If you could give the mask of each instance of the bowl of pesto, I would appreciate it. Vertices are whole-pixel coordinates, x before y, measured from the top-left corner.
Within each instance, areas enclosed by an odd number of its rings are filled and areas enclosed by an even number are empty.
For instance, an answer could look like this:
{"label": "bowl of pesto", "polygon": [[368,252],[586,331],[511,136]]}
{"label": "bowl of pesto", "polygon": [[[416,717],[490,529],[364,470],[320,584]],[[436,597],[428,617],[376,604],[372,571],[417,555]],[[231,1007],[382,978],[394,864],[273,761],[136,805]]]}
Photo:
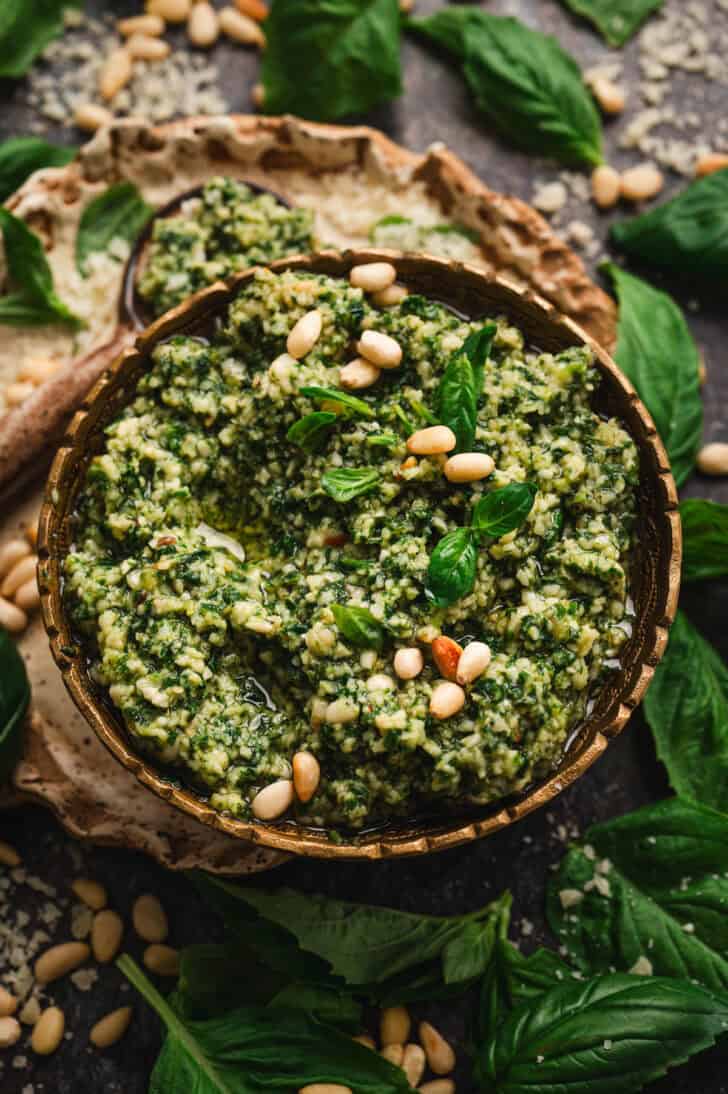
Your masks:
{"label": "bowl of pesto", "polygon": [[540,300],[462,263],[385,251],[321,254],[284,260],[208,288],[153,326],[95,387],[54,461],[41,520],[43,610],[53,650],[74,699],[103,740],[147,785],[200,820],[242,838],[312,855],[376,856],[437,850],[497,830],[552,797],[587,768],[624,725],[647,685],[674,611],[680,551],[674,485],[649,416],[609,357],[574,325]]}

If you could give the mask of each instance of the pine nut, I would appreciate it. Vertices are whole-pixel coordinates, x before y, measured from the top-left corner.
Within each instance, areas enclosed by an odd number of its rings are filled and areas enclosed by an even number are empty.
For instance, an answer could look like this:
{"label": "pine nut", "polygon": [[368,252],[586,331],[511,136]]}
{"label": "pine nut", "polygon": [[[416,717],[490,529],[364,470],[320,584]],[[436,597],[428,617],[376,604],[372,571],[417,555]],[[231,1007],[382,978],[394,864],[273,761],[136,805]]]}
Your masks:
{"label": "pine nut", "polygon": [[28,382],[15,382],[10,384],[5,388],[4,395],[6,404],[10,407],[18,406],[25,402],[33,393],[35,386]]}
{"label": "pine nut", "polygon": [[137,34],[143,34],[147,36],[159,36],[165,32],[165,20],[156,14],[146,14],[122,19],[117,22],[116,29],[121,36],[128,37]]}
{"label": "pine nut", "polygon": [[314,309],[303,316],[297,321],[289,333],[287,339],[287,353],[296,360],[300,360],[309,353],[319,339],[322,328],[322,315],[319,309]]}
{"label": "pine nut", "polygon": [[167,945],[155,943],[147,947],[143,955],[143,962],[147,969],[159,976],[170,977],[177,976],[179,972],[179,951]]}
{"label": "pine nut", "polygon": [[349,274],[349,281],[353,287],[362,289],[366,293],[379,292],[391,286],[396,279],[396,268],[388,262],[374,262],[359,265],[352,267]]}
{"label": "pine nut", "polygon": [[100,963],[108,963],[114,959],[120,947],[124,929],[123,921],[118,913],[110,909],[101,909],[94,917],[91,932],[91,945],[95,959]]}
{"label": "pine nut", "polygon": [[37,562],[38,560],[36,555],[32,554],[24,557],[19,560],[6,575],[0,588],[0,595],[7,597],[13,596],[19,588],[32,578],[35,578]]}
{"label": "pine nut", "polygon": [[381,1056],[392,1064],[397,1067],[401,1067],[403,1058],[404,1048],[402,1044],[390,1044],[383,1047],[380,1052]]}
{"label": "pine nut", "polygon": [[264,86],[260,83],[256,83],[251,90],[251,100],[256,109],[261,110],[264,104],[265,94]]}
{"label": "pine nut", "polygon": [[96,1047],[102,1049],[109,1047],[119,1041],[126,1031],[131,1021],[133,1011],[130,1006],[125,1006],[111,1012],[95,1023],[90,1032],[89,1037],[90,1042]]}
{"label": "pine nut", "polygon": [[267,5],[260,0],[235,0],[235,4],[239,12],[258,22],[262,22],[268,17],[269,11]]}
{"label": "pine nut", "polygon": [[424,665],[424,661],[422,653],[419,648],[415,647],[398,649],[394,657],[394,668],[395,672],[400,679],[407,680],[414,679],[422,670]]}
{"label": "pine nut", "polygon": [[6,542],[0,549],[0,577],[5,577],[16,564],[23,558],[28,556],[31,552],[30,546],[25,540],[15,539]]}
{"label": "pine nut", "polygon": [[413,1043],[408,1043],[404,1048],[402,1067],[407,1077],[410,1087],[415,1088],[421,1080],[425,1070],[426,1058],[424,1051],[420,1045]]}
{"label": "pine nut", "polygon": [[18,588],[14,598],[16,607],[26,613],[28,613],[38,608],[40,604],[40,594],[35,576]]}
{"label": "pine nut", "polygon": [[31,1046],[34,1052],[39,1055],[50,1055],[56,1051],[61,1043],[65,1028],[65,1018],[63,1013],[58,1007],[52,1006],[43,1011],[34,1026],[31,1037]]}
{"label": "pine nut", "polygon": [[352,1094],[352,1090],[348,1086],[330,1083],[313,1083],[298,1089],[298,1094]]}
{"label": "pine nut", "polygon": [[700,350],[699,356],[698,373],[699,383],[701,387],[704,386],[708,379],[707,366],[703,353]]}
{"label": "pine nut", "polygon": [[14,1018],[9,1016],[0,1017],[0,1049],[8,1048],[17,1043],[21,1036],[21,1027],[18,1021]]}
{"label": "pine nut", "polygon": [[0,865],[7,866],[13,868],[19,866],[22,860],[15,848],[10,844],[4,841],[0,841]]}
{"label": "pine nut", "polygon": [[380,1040],[383,1047],[393,1044],[403,1045],[408,1039],[411,1027],[411,1019],[407,1008],[403,1006],[394,1006],[382,1009],[380,1021]]}
{"label": "pine nut", "polygon": [[306,803],[311,799],[317,790],[320,779],[320,764],[314,755],[309,752],[302,751],[295,754],[292,762],[293,782],[296,795],[301,802]]}
{"label": "pine nut", "polygon": [[129,81],[132,75],[132,56],[123,46],[111,52],[102,66],[99,77],[99,90],[102,97],[107,102],[112,100],[117,94]]}
{"label": "pine nut", "polygon": [[481,675],[487,668],[491,660],[491,652],[489,646],[483,642],[475,641],[469,643],[464,649],[457,666],[456,681],[463,686],[471,683]]}
{"label": "pine nut", "polygon": [[463,651],[461,646],[451,638],[442,635],[435,638],[431,646],[433,659],[442,676],[447,680],[455,681],[459,662]]}
{"label": "pine nut", "polygon": [[147,14],[153,14],[170,23],[181,23],[186,21],[189,17],[191,6],[191,0],[147,0],[146,7]]}
{"label": "pine nut", "polygon": [[357,351],[366,359],[380,368],[395,368],[400,365],[402,358],[402,349],[398,342],[393,338],[381,332],[370,330],[365,330],[357,344]]}
{"label": "pine nut", "polygon": [[456,454],[448,459],[443,470],[448,481],[456,483],[464,483],[478,481],[492,474],[495,468],[495,463],[491,456],[483,453],[472,452]]}
{"label": "pine nut", "polygon": [[77,107],[74,114],[74,123],[77,127],[85,132],[95,132],[113,121],[113,114],[105,108],[94,103],[88,102]]}
{"label": "pine nut", "polygon": [[35,386],[41,385],[61,368],[60,362],[45,358],[31,358],[23,363],[20,368],[18,374],[18,379],[31,382]]}
{"label": "pine nut", "polygon": [[439,425],[424,428],[413,433],[407,440],[407,451],[417,455],[431,455],[450,452],[456,445],[457,441],[454,433],[449,427]]}
{"label": "pine nut", "polygon": [[192,44],[198,47],[205,48],[211,47],[218,39],[220,30],[218,17],[216,11],[207,0],[203,0],[194,4],[188,21],[187,30],[188,36]]}
{"label": "pine nut", "polygon": [[647,163],[627,170],[622,174],[621,183],[621,197],[630,202],[640,202],[654,197],[662,190],[664,183],[663,175],[654,164]]}
{"label": "pine nut", "polygon": [[699,158],[695,165],[695,173],[697,177],[703,177],[728,167],[728,154],[713,152],[705,155]]}
{"label": "pine nut", "polygon": [[0,984],[0,1018],[5,1018],[14,1014],[18,1006],[18,999],[14,996],[2,986]]}
{"label": "pine nut", "polygon": [[352,1037],[353,1041],[362,1045],[362,1046],[374,1051],[377,1049],[373,1038],[366,1034],[362,1034]]}
{"label": "pine nut", "polygon": [[273,782],[258,792],[252,801],[251,808],[254,815],[259,820],[268,821],[276,819],[283,815],[292,805],[294,797],[294,785],[291,780],[284,779]]}
{"label": "pine nut", "polygon": [[600,108],[605,114],[614,115],[621,113],[624,109],[626,100],[624,90],[612,81],[605,77],[597,77],[591,83],[591,90]]}
{"label": "pine nut", "polygon": [[594,169],[591,176],[591,184],[592,194],[595,204],[600,208],[612,208],[619,199],[622,181],[619,172],[610,165],[602,164]]}
{"label": "pine nut", "polygon": [[53,946],[42,954],[35,962],[35,978],[42,984],[49,983],[74,970],[89,959],[91,951],[87,944],[80,942],[68,942]]}
{"label": "pine nut", "polygon": [[409,294],[408,288],[400,284],[393,284],[388,287],[378,292],[372,294],[371,300],[377,307],[384,308],[396,306],[401,303]]}
{"label": "pine nut", "polygon": [[325,721],[330,724],[346,724],[356,721],[359,716],[359,706],[347,699],[342,698],[333,701],[327,705],[325,717]]}
{"label": "pine nut", "polygon": [[265,47],[265,36],[258,23],[246,15],[231,7],[225,7],[219,11],[219,22],[220,28],[227,37],[242,44],[257,46],[261,49]]}
{"label": "pine nut", "polygon": [[453,1080],[447,1079],[440,1079],[438,1080],[433,1080],[423,1084],[417,1088],[422,1094],[455,1094],[455,1084]]}
{"label": "pine nut", "polygon": [[72,882],[71,889],[81,902],[94,911],[99,911],[105,907],[107,903],[107,893],[105,887],[100,883],[91,879],[80,877]]}
{"label": "pine nut", "polygon": [[439,720],[444,720],[458,713],[464,705],[466,697],[464,690],[458,684],[448,681],[442,681],[436,685],[432,693],[429,706],[430,713]]}
{"label": "pine nut", "polygon": [[[4,627],[10,634],[19,634],[23,632],[28,624],[28,618],[24,611],[7,599],[0,597],[0,626]],[[2,863],[2,858],[0,855],[0,863]]]}
{"label": "pine nut", "polygon": [[449,1074],[455,1067],[455,1054],[451,1046],[429,1022],[421,1022],[419,1026],[419,1037],[425,1052],[430,1070],[435,1074],[441,1076]]}
{"label": "pine nut", "polygon": [[713,442],[708,444],[701,449],[697,457],[697,467],[704,474],[711,476],[720,476],[728,474],[728,443]]}
{"label": "pine nut", "polygon": [[347,390],[361,390],[369,387],[379,379],[381,371],[376,365],[358,356],[339,370],[339,385]]}
{"label": "pine nut", "polygon": [[383,673],[376,673],[367,680],[367,690],[370,692],[379,692],[391,690],[395,687],[395,683],[390,675]]}
{"label": "pine nut", "polygon": [[168,922],[166,914],[158,898],[152,894],[146,893],[137,898],[132,909],[132,920],[134,928],[139,937],[148,942],[163,942],[168,935]]}
{"label": "pine nut", "polygon": [[137,34],[131,36],[126,43],[126,48],[133,59],[138,60],[157,61],[165,59],[170,54],[171,50],[169,43],[160,38]]}

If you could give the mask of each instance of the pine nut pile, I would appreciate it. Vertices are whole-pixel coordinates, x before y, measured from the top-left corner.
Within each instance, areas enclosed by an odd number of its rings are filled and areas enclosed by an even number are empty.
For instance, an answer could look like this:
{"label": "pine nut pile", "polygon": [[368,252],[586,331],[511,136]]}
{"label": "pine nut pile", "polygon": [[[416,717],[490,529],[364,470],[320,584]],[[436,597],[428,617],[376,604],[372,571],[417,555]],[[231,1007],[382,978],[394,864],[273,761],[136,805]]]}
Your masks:
{"label": "pine nut pile", "polygon": [[24,631],[28,624],[29,616],[37,610],[40,604],[40,598],[36,575],[38,559],[34,551],[37,537],[37,521],[26,527],[24,538],[16,538],[6,541],[0,549],[0,625],[12,634],[18,635]]}

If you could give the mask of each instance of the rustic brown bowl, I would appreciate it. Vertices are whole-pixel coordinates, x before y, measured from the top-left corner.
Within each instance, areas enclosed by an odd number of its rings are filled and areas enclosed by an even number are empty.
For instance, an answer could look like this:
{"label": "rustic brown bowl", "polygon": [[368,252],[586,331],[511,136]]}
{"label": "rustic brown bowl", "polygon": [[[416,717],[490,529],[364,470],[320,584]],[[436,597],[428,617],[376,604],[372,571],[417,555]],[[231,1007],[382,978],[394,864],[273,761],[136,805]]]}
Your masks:
{"label": "rustic brown bowl", "polygon": [[286,851],[315,857],[376,859],[441,850],[493,833],[543,805],[584,773],[625,725],[641,699],[665,648],[678,599],[682,543],[676,492],[667,457],[648,411],[610,357],[579,327],[538,296],[466,264],[381,250],[322,253],[278,261],[271,266],[343,276],[356,263],[387,259],[396,265],[399,279],[415,291],[445,302],[471,318],[504,313],[522,329],[531,343],[549,352],[585,343],[593,349],[602,379],[596,399],[597,408],[617,416],[626,426],[639,448],[641,467],[633,590],[636,612],[635,628],[622,656],[622,666],[597,694],[595,705],[571,741],[556,771],[545,781],[512,798],[478,810],[429,821],[405,821],[334,844],[324,832],[288,821],[271,824],[242,821],[214,810],[204,798],[135,752],[119,715],[99,695],[90,678],[85,658],[67,619],[62,600],[62,564],[72,542],[72,515],[89,460],[102,444],[104,426],[132,399],[138,378],[148,369],[152,348],[172,334],[199,327],[223,309],[254,273],[248,270],[227,284],[217,283],[161,317],[100,378],[73,419],[52,465],[39,524],[39,577],[43,616],[53,655],[74,702],[105,745],[145,786],[198,820],[232,836]]}

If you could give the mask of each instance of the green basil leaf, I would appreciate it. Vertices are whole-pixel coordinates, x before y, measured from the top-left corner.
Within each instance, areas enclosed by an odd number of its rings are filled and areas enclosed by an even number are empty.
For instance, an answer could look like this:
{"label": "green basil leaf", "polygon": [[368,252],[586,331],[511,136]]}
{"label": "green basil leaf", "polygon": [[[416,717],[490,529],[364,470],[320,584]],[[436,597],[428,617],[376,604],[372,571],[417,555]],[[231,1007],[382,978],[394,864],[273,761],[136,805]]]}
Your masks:
{"label": "green basil leaf", "polygon": [[454,5],[432,17],[408,21],[408,26],[449,50],[463,61],[463,71],[477,105],[497,131],[525,151],[552,157],[567,165],[595,165],[602,162],[600,118],[592,97],[586,88],[578,65],[554,38],[530,29],[515,18],[497,16],[462,5]]}
{"label": "green basil leaf", "polygon": [[324,5],[318,0],[296,0],[296,3],[273,3],[265,24],[266,44],[261,67],[265,111],[277,114],[291,112],[310,119],[326,121],[367,111],[377,104],[397,97],[402,91],[400,60],[400,14],[397,0],[330,0]]}
{"label": "green basil leaf", "polygon": [[337,404],[346,410],[352,412],[352,415],[370,419],[375,417],[375,411],[370,405],[358,398],[340,390],[315,386],[306,386],[299,389],[301,394],[313,400],[331,402]]}
{"label": "green basil leaf", "polygon": [[390,433],[383,433],[379,434],[367,434],[365,440],[368,445],[375,447],[381,447],[388,448],[393,447],[401,443],[401,438],[394,434]]}
{"label": "green basil leaf", "polygon": [[75,158],[77,149],[73,147],[63,147],[51,144],[39,138],[33,137],[19,137],[9,139],[0,144],[0,201],[3,201],[21,186],[33,172],[41,168],[65,166]]}
{"label": "green basil leaf", "polygon": [[534,484],[528,483],[513,483],[484,495],[477,501],[472,518],[472,526],[477,535],[498,538],[521,526],[527,518],[533,506],[538,490]]}
{"label": "green basil leaf", "polygon": [[573,12],[592,22],[612,47],[621,47],[630,39],[650,14],[662,6],[664,0],[562,0]]}
{"label": "green basil leaf", "polygon": [[612,263],[607,263],[602,268],[613,280],[619,302],[618,340],[615,358],[619,366],[632,382],[651,414],[669,456],[677,485],[681,487],[693,469],[702,434],[703,410],[699,387],[699,354],[682,312],[670,297]]}
{"label": "green basil leaf", "polygon": [[20,756],[22,746],[23,726],[30,699],[30,688],[24,662],[15,644],[6,631],[0,629],[0,783],[9,778]]}
{"label": "green basil leaf", "polygon": [[447,534],[439,540],[430,558],[426,581],[426,588],[429,596],[437,606],[443,607],[448,606],[470,593],[474,587],[477,569],[477,546],[475,536],[471,528],[459,528]]}
{"label": "green basil leaf", "polygon": [[728,989],[728,862],[728,816],[676,797],[590,828],[584,836],[585,847],[569,850],[550,882],[547,905],[549,923],[577,967],[587,974],[611,969],[630,970],[638,963],[655,974],[695,980],[712,990],[724,992]]}
{"label": "green basil leaf", "polygon": [[0,77],[19,77],[25,75],[33,62],[51,41],[62,33],[64,25],[63,12],[66,7],[80,7],[80,0],[34,0],[33,4],[25,0],[2,0],[0,7]]}
{"label": "green basil leaf", "polygon": [[331,607],[336,623],[344,638],[357,647],[380,650],[384,641],[384,628],[368,609],[356,606],[347,606],[334,603]]}
{"label": "green basil leaf", "polygon": [[573,977],[573,970],[552,951],[540,948],[527,958],[507,940],[503,932],[495,942],[491,960],[481,982],[479,1001],[473,1026],[474,1044],[479,1045],[492,1036],[509,1012],[520,1003],[537,997],[558,984]]}
{"label": "green basil leaf", "polygon": [[615,224],[611,231],[612,239],[626,254],[647,262],[673,275],[677,272],[710,282],[728,276],[728,167],[693,182],[675,198],[658,206],[646,213]]}
{"label": "green basil leaf", "polygon": [[718,578],[728,576],[728,506],[710,500],[700,499],[687,499],[680,503],[680,512],[683,534],[683,550],[682,573],[684,581]]}
{"label": "green basil leaf", "polygon": [[521,1004],[507,1018],[479,1053],[481,1089],[491,1094],[560,1094],[564,1091],[601,1091],[610,1094],[631,1094],[696,1053],[710,1047],[725,1031],[728,1015],[728,1004],[704,989],[684,981],[613,974],[558,985],[539,997]]}
{"label": "green basil leaf", "polygon": [[352,1041],[350,1036],[318,1021],[299,1009],[245,1006],[205,1020],[184,1019],[158,992],[132,959],[125,954],[116,962],[120,969],[162,1019],[167,1029],[167,1036],[150,1079],[149,1094],[169,1094],[173,1091],[194,1091],[198,1094],[260,1094],[265,1091],[294,1090],[313,1083],[333,1083],[348,1084],[361,1094],[409,1094],[410,1089],[403,1071],[369,1049]]}
{"label": "green basil leaf", "polygon": [[5,322],[16,322],[19,326],[25,318],[25,325],[39,325],[41,313],[48,315],[48,322],[63,322],[78,326],[79,321],[56,295],[51,271],[40,240],[21,219],[17,218],[6,208],[0,206],[0,226],[3,237],[8,276],[14,291],[0,300],[5,300]]}
{"label": "green basil leaf", "polygon": [[242,1002],[266,1005],[292,982],[290,977],[265,965],[243,941],[237,939],[223,944],[198,944],[185,947],[180,951],[180,970],[176,993],[176,1006],[180,1014],[190,1018],[208,1018],[232,1009]]}
{"label": "green basil leaf", "polygon": [[495,324],[488,324],[479,331],[471,333],[457,352],[449,360],[438,386],[435,396],[437,421],[453,430],[457,439],[456,451],[463,452],[471,451],[475,438],[478,402],[482,392],[484,368],[497,329]]}
{"label": "green basil leaf", "polygon": [[322,986],[297,983],[292,983],[280,991],[267,1005],[271,1008],[282,1008],[290,1011],[301,1010],[318,1021],[353,1034],[360,1033],[362,1026],[362,1006],[349,994]]}
{"label": "green basil leaf", "polygon": [[323,488],[335,501],[343,503],[369,492],[377,486],[380,480],[379,473],[375,468],[336,468],[324,473],[321,478],[321,484]]}
{"label": "green basil leaf", "polygon": [[678,613],[671,630],[667,649],[659,665],[644,700],[644,711],[655,738],[658,756],[666,766],[671,785],[677,793],[728,813],[728,668],[717,652],[697,631],[682,612]]}
{"label": "green basil leaf", "polygon": [[23,327],[45,326],[58,323],[60,317],[54,308],[29,298],[21,292],[7,294],[0,297],[0,324]]}
{"label": "green basil leaf", "polygon": [[87,270],[87,260],[91,254],[106,251],[113,239],[120,238],[130,243],[135,241],[153,213],[153,209],[143,200],[135,185],[127,181],[113,185],[86,206],[80,220],[76,242],[76,262],[79,270],[85,277]]}
{"label": "green basil leaf", "polygon": [[337,415],[331,412],[320,411],[311,413],[300,419],[291,426],[286,434],[287,439],[305,451],[313,452],[319,449],[325,442],[327,436],[337,420]]}

